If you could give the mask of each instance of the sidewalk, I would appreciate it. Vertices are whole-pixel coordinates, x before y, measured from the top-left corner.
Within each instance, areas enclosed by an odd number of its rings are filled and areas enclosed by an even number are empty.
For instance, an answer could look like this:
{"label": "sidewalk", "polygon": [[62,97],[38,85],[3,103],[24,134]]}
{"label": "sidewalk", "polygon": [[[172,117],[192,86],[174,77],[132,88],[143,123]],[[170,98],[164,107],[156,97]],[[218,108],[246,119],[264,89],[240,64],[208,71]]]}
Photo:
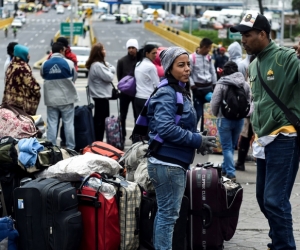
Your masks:
{"label": "sidewalk", "polygon": [[[224,243],[224,250],[267,250],[267,244],[271,242],[268,236],[269,228],[268,222],[260,210],[256,198],[256,167],[255,162],[246,162],[245,165],[246,171],[236,171],[237,181],[243,186],[243,200],[240,211],[238,225],[235,234],[231,240]],[[296,243],[297,249],[300,248],[300,178],[300,174],[298,174],[292,193],[291,198],[293,220],[294,236]],[[222,154],[211,154],[206,156],[196,155],[193,165],[194,165],[198,162],[205,162],[209,161],[215,163],[222,163],[223,159]],[[128,139],[126,142],[126,148],[130,147],[131,143]],[[237,158],[237,151],[235,151],[235,161]],[[279,179],[277,185],[281,185]]]}

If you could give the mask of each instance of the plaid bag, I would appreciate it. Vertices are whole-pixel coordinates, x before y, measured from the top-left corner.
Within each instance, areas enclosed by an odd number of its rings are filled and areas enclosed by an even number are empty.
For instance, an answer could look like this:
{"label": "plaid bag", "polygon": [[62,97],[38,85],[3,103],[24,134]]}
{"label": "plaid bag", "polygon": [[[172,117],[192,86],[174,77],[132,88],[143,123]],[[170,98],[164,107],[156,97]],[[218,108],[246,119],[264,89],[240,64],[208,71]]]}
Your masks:
{"label": "plaid bag", "polygon": [[[112,179],[103,179],[103,181],[107,182],[114,185],[116,189],[117,193],[117,197],[119,206],[120,226],[121,234],[121,243],[120,250],[134,250],[138,249],[139,245],[139,231],[140,215],[141,195],[141,191],[137,183],[127,181],[123,177],[119,176]],[[101,174],[102,177],[106,175]]]}

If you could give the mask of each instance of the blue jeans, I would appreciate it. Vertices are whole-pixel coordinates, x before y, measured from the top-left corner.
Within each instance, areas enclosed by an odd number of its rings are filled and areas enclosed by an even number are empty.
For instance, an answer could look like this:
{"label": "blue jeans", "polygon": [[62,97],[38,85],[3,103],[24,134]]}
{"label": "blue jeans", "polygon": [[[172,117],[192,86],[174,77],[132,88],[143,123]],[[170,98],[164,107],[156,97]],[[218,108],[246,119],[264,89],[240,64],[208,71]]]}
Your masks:
{"label": "blue jeans", "polygon": [[179,216],[180,209],[182,200],[184,194],[186,183],[186,171],[178,167],[168,166],[157,164],[153,164],[148,161],[148,170],[149,176],[153,184],[155,189],[158,208],[154,223],[153,241],[155,250],[172,250],[172,242],[174,227],[176,221]]}
{"label": "blue jeans", "polygon": [[234,151],[238,141],[238,138],[242,130],[244,119],[238,120],[232,120],[225,118],[218,118],[217,123],[217,128],[219,133],[223,156],[224,158],[222,166],[222,171],[227,173],[225,174],[230,178],[234,176],[235,176],[234,155]]}
{"label": "blue jeans", "polygon": [[62,122],[63,122],[66,141],[66,147],[70,149],[74,149],[75,147],[74,123],[74,104],[67,104],[69,105],[51,106],[47,106],[47,139],[53,143],[53,145],[56,145],[57,132],[59,121],[60,115],[61,113]]}
{"label": "blue jeans", "polygon": [[296,137],[288,137],[283,135],[279,135],[276,139],[265,147],[265,159],[257,159],[257,172],[256,195],[258,203],[262,212],[268,220],[270,228],[269,235],[272,241],[272,250],[285,250],[296,249],[293,233],[291,207],[290,201],[289,201],[294,182],[296,177],[299,166],[299,147]]}

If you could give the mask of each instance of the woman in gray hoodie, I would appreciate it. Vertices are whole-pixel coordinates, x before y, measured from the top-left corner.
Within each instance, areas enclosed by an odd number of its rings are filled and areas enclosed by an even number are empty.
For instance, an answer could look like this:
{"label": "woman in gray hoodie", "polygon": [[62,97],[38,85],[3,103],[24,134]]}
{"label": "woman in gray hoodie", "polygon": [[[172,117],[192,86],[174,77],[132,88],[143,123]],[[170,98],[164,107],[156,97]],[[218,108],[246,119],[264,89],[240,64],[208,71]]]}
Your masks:
{"label": "woman in gray hoodie", "polygon": [[213,115],[217,116],[217,127],[219,134],[222,147],[223,155],[224,159],[222,165],[222,169],[223,175],[226,175],[226,177],[234,181],[236,180],[235,172],[234,159],[234,151],[241,131],[243,126],[244,119],[234,120],[228,119],[223,116],[221,109],[222,103],[225,98],[226,94],[228,90],[228,86],[233,85],[239,88],[244,88],[247,98],[247,99],[250,104],[250,89],[249,85],[245,80],[244,75],[238,71],[238,67],[235,62],[229,61],[224,66],[223,75],[216,84],[211,101],[211,107]]}

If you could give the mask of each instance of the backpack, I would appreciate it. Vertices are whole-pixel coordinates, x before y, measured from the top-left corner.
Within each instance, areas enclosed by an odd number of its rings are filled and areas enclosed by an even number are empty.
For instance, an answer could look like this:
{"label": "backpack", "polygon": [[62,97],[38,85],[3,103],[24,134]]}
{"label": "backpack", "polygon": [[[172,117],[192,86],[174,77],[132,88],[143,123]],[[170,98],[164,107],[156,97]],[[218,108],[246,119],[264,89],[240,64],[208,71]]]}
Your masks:
{"label": "backpack", "polygon": [[223,100],[221,105],[221,109],[222,113],[225,118],[233,120],[237,120],[245,118],[248,114],[250,110],[250,103],[248,102],[246,93],[243,87],[240,88],[233,85],[229,85],[228,88],[227,92],[224,99]]}

